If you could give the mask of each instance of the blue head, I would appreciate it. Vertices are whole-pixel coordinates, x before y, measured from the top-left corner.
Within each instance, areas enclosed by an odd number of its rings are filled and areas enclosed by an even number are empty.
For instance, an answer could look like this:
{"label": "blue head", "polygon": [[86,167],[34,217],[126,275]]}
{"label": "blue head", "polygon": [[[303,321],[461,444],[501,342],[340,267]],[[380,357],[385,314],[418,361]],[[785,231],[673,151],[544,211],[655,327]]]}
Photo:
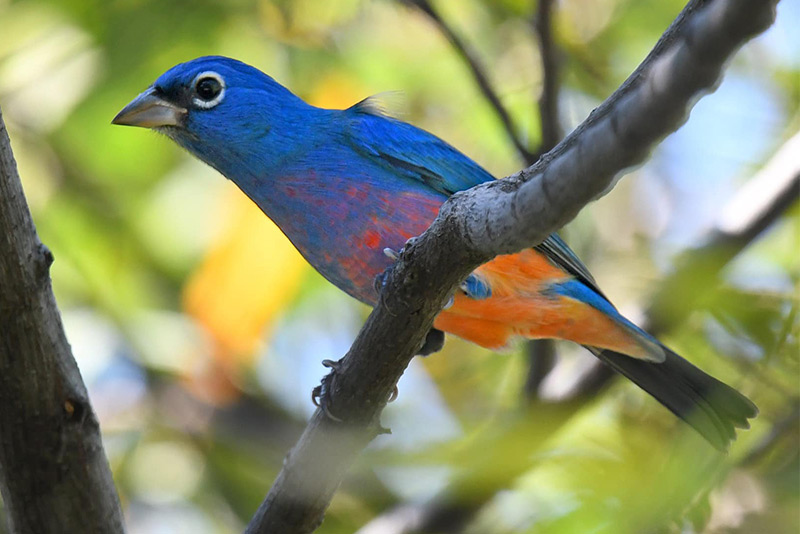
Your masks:
{"label": "blue head", "polygon": [[124,108],[113,120],[114,124],[148,127],[165,134],[198,157],[232,179],[245,179],[257,169],[262,172],[278,162],[284,154],[293,150],[301,131],[313,116],[315,110],[267,75],[253,67],[232,59],[218,56],[207,56],[177,65],[164,73],[145,91]]}

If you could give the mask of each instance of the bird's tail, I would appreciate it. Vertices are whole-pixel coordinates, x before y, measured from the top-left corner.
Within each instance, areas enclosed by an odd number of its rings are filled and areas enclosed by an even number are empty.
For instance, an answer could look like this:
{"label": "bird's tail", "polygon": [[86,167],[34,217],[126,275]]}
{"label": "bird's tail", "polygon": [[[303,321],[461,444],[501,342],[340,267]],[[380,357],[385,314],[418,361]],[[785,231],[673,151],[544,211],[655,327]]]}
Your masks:
{"label": "bird's tail", "polygon": [[707,374],[664,346],[666,357],[663,362],[652,362],[634,358],[608,350],[586,347],[606,364],[629,379],[698,431],[711,445],[720,450],[727,450],[730,441],[735,438],[735,428],[749,428],[748,419],[756,416],[759,410],[749,399],[734,389]]}

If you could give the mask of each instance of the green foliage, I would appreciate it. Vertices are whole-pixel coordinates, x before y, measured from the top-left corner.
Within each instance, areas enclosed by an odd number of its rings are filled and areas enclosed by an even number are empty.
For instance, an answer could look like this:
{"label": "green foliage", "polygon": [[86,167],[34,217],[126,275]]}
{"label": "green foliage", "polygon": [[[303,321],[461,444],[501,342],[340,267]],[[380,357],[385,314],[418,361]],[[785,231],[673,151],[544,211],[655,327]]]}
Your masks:
{"label": "green foliage", "polygon": [[[54,285],[72,343],[108,441],[108,451],[133,534],[161,526],[164,532],[238,533],[263,498],[311,408],[307,393],[324,371],[318,361],[343,355],[367,310],[344,297],[286,253],[285,268],[251,286],[264,308],[235,296],[236,266],[258,265],[241,251],[261,246],[277,255],[282,237],[236,218],[247,206],[229,184],[158,135],[109,125],[114,114],[167,67],[203,54],[223,54],[252,63],[319,106],[345,107],[373,93],[401,90],[406,96],[400,116],[445,138],[501,177],[519,169],[523,164],[460,57],[424,14],[403,2],[342,0],[157,1],[153,0],[0,0],[0,101],[40,236],[55,254]],[[470,533],[797,532],[799,500],[797,422],[800,333],[798,314],[797,209],[710,279],[692,272],[671,296],[678,304],[702,289],[704,298],[664,334],[665,343],[753,398],[763,411],[750,432],[741,432],[728,457],[721,457],[659,405],[627,383],[616,383],[587,398],[569,391],[576,373],[586,372],[589,356],[559,344],[560,363],[533,401],[522,394],[529,363],[522,350],[498,356],[451,338],[442,353],[414,363],[413,376],[400,383],[400,399],[384,416],[396,433],[379,438],[354,468],[333,503],[320,533],[353,532],[402,503],[452,510],[451,523]],[[800,125],[800,65],[780,60],[774,40],[749,44],[731,67],[733,80],[756,81],[766,89],[735,108],[752,124],[767,123],[764,149],[740,155],[725,139],[748,134],[718,126],[688,140],[705,147],[704,164],[728,170],[714,182],[685,151],[664,149],[604,199],[586,209],[565,234],[621,309],[635,318],[676,263],[677,251],[698,246],[725,199],[765,161]],[[626,78],[682,7],[679,1],[572,0],[556,3],[555,35],[560,54],[564,126],[572,127]],[[443,0],[435,3],[445,20],[478,51],[521,136],[535,149],[540,137],[537,101],[543,79],[531,24],[536,2]],[[208,319],[221,303],[258,320],[256,337],[231,345],[230,338],[250,336]],[[692,184],[680,179],[698,171]]]}

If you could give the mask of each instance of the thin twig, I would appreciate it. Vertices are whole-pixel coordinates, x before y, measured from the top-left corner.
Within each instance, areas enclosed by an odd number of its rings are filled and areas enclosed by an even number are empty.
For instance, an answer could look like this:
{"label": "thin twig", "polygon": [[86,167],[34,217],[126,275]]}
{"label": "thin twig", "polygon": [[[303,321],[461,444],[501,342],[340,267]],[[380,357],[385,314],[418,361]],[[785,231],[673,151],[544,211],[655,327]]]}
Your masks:
{"label": "thin twig", "polygon": [[[751,466],[757,463],[763,458],[772,450],[775,443],[791,432],[796,437],[800,428],[800,399],[793,399],[791,408],[786,414],[775,421],[770,431],[740,462],[742,466]],[[796,445],[792,444],[791,446],[796,452]]]}
{"label": "thin twig", "polygon": [[559,68],[558,49],[554,41],[552,32],[553,0],[539,0],[536,13],[532,23],[539,45],[542,73],[542,88],[538,102],[542,137],[540,149],[536,152],[541,153],[546,152],[556,145],[563,137],[563,132],[559,119],[559,104],[558,100],[559,84]]}
{"label": "thin twig", "polygon": [[[535,154],[540,155],[554,147],[563,137],[563,131],[560,124],[558,100],[559,84],[559,70],[558,51],[553,39],[552,26],[553,0],[539,0],[536,11],[531,24],[538,41],[542,78],[542,86],[538,101],[540,123],[541,143]],[[556,364],[558,358],[553,341],[543,339],[528,341],[525,346],[529,359],[529,370],[523,391],[528,401],[538,396],[538,388]]]}
{"label": "thin twig", "polygon": [[518,135],[516,129],[510,116],[488,78],[486,71],[477,54],[466,42],[462,40],[433,7],[428,0],[401,0],[404,3],[413,5],[430,18],[447,38],[455,49],[467,64],[479,88],[495,112],[502,124],[509,140],[514,146],[526,165],[530,165],[538,159],[538,154],[532,153]]}

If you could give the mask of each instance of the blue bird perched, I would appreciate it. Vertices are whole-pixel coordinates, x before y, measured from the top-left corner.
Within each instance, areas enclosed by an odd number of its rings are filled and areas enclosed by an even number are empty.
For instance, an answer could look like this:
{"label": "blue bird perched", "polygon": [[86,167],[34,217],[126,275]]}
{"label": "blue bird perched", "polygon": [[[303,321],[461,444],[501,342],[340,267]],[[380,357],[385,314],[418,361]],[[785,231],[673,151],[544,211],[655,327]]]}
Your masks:
{"label": "blue bird perched", "polygon": [[[231,180],[279,226],[304,257],[327,279],[360,301],[374,306],[378,296],[372,281],[392,263],[392,252],[428,227],[449,195],[495,178],[447,143],[429,133],[376,111],[368,99],[344,110],[321,109],[309,105],[256,68],[225,57],[202,57],[169,69],[116,116],[113,123],[152,128],[163,133]],[[715,447],[724,450],[735,436],[735,427],[749,428],[748,419],[758,414],[755,405],[738,392],[700,370],[622,316],[605,297],[587,268],[555,233],[538,246],[514,254],[501,256],[478,268],[457,290],[451,306],[439,314],[433,326],[489,348],[501,348],[516,338],[557,338],[581,343],[612,368],[633,381],[693,427]]]}

